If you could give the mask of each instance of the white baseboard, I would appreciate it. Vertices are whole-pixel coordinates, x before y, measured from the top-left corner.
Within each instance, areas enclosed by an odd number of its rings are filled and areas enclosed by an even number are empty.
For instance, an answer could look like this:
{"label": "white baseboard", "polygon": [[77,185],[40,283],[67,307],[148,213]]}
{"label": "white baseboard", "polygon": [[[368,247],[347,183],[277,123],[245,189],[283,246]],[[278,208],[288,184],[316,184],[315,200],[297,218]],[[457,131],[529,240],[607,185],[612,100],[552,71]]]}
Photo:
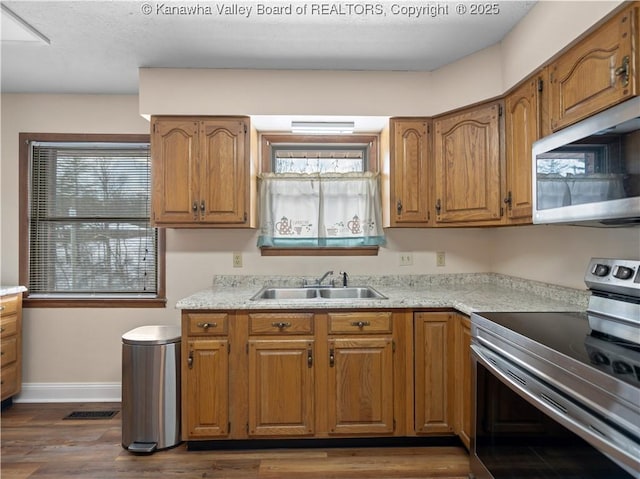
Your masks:
{"label": "white baseboard", "polygon": [[121,402],[121,383],[117,382],[111,383],[23,383],[21,393],[13,398],[15,403],[50,403],[73,402]]}

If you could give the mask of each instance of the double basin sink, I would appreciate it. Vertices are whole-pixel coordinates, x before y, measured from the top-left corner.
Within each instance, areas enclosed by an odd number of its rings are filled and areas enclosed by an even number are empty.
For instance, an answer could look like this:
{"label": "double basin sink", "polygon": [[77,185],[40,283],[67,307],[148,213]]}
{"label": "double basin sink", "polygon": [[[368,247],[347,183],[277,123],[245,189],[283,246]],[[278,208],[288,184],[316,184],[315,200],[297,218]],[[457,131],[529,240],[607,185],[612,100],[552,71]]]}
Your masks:
{"label": "double basin sink", "polygon": [[389,299],[383,295],[373,288],[368,286],[358,287],[326,287],[318,286],[316,287],[264,287],[250,299],[253,300],[319,300],[342,299]]}

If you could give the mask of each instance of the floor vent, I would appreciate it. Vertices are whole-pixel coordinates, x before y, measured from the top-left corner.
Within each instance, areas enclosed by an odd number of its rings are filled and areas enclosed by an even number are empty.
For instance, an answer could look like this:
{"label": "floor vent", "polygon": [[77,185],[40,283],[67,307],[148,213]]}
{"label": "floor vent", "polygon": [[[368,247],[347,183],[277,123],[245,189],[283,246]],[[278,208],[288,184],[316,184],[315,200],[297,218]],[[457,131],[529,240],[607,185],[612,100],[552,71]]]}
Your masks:
{"label": "floor vent", "polygon": [[81,420],[92,419],[110,419],[114,417],[118,412],[117,410],[107,410],[105,411],[75,411],[64,417],[63,419],[77,419]]}

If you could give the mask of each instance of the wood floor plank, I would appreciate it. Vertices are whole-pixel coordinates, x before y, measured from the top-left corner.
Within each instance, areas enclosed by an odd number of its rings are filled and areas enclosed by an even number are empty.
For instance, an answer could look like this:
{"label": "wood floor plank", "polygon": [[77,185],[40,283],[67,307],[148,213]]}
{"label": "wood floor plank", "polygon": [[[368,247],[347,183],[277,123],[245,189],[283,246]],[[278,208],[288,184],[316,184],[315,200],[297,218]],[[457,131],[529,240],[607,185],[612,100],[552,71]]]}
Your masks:
{"label": "wood floor plank", "polygon": [[469,456],[462,447],[398,447],[328,448],[188,451],[185,444],[149,455],[134,455],[121,447],[121,413],[109,420],[62,420],[70,411],[120,409],[119,403],[65,404],[17,404],[3,411],[0,416],[0,478],[8,479],[244,479],[467,479],[469,471]]}

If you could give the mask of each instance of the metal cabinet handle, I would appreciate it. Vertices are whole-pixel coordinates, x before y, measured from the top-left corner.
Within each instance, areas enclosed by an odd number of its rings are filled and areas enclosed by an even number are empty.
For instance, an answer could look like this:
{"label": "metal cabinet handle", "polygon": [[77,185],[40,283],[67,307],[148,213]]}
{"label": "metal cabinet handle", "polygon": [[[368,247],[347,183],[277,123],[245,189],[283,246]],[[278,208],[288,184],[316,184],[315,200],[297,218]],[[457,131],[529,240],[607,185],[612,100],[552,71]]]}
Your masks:
{"label": "metal cabinet handle", "polygon": [[4,331],[7,329],[3,327],[1,328],[0,329],[0,333],[4,332]]}
{"label": "metal cabinet handle", "polygon": [[625,56],[622,61],[622,65],[615,69],[615,76],[621,77],[622,85],[626,87],[629,83],[629,56]]}
{"label": "metal cabinet handle", "polygon": [[397,204],[397,213],[400,214],[401,214],[403,206],[401,199],[398,199]]}
{"label": "metal cabinet handle", "polygon": [[365,326],[370,326],[370,322],[368,321],[359,321],[355,322],[351,322],[351,326],[357,326],[358,328],[362,328]]}
{"label": "metal cabinet handle", "polygon": [[334,367],[335,365],[335,353],[333,348],[331,348],[329,354],[329,363],[330,367]]}
{"label": "metal cabinet handle", "polygon": [[436,212],[439,216],[440,215],[441,207],[441,200],[437,198],[435,206]]}
{"label": "metal cabinet handle", "polygon": [[275,322],[271,323],[272,326],[281,330],[285,328],[287,328],[291,326],[291,323],[289,322]]}
{"label": "metal cabinet handle", "polygon": [[217,323],[199,322],[201,323],[197,323],[197,326],[206,330],[211,327],[212,328],[213,328],[217,327]]}
{"label": "metal cabinet handle", "polygon": [[512,193],[510,190],[507,195],[503,200],[506,205],[508,205],[509,209],[513,208],[512,207]]}
{"label": "metal cabinet handle", "polygon": [[193,368],[193,351],[189,351],[188,357],[187,360],[188,368],[191,369]]}
{"label": "metal cabinet handle", "polygon": [[307,354],[308,352],[307,361],[308,368],[311,368],[313,364],[313,360],[312,349],[308,349]]}
{"label": "metal cabinet handle", "polygon": [[194,202],[192,206],[192,209],[194,213],[198,211],[198,207],[197,202]]}
{"label": "metal cabinet handle", "polygon": [[204,215],[205,209],[205,202],[203,199],[200,204],[200,209],[202,214],[203,213]]}

